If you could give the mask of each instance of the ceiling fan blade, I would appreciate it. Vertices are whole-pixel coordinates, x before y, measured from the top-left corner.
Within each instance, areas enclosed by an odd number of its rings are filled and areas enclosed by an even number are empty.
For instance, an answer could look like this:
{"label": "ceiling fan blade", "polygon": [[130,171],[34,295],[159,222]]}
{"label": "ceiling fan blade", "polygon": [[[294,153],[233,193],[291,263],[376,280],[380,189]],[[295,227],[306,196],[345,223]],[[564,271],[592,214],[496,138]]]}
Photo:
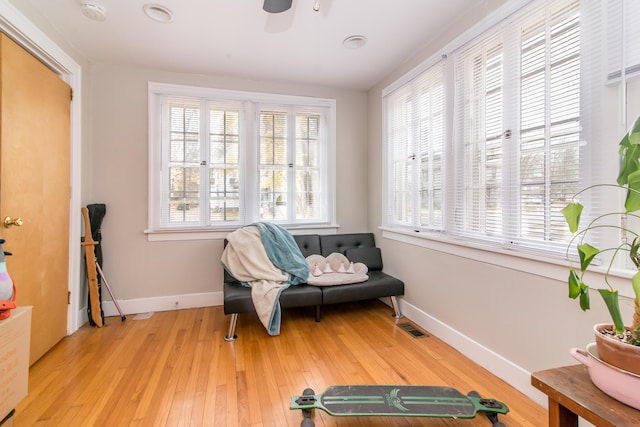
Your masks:
{"label": "ceiling fan blade", "polygon": [[273,13],[280,13],[285,11],[291,8],[293,0],[264,0],[263,8],[266,12]]}

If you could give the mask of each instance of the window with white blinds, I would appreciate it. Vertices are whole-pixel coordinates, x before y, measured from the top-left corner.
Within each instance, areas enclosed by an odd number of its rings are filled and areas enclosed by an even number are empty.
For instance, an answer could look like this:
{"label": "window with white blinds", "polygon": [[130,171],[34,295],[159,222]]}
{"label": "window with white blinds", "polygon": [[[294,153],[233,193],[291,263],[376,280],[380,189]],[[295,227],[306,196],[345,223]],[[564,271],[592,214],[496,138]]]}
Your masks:
{"label": "window with white blinds", "polygon": [[322,207],[325,196],[322,183],[321,152],[322,143],[320,131],[322,119],[319,113],[304,113],[264,107],[260,112],[260,158],[259,162],[260,178],[260,220],[319,221],[324,217]]}
{"label": "window with white blinds", "polygon": [[[591,169],[599,152],[593,150],[605,143],[592,135],[602,135],[604,126],[599,119],[604,101],[612,102],[614,112],[620,105],[605,87],[607,80],[603,64],[608,64],[602,36],[613,31],[611,23],[606,24],[606,5],[582,0],[532,0],[514,12],[471,36],[462,37],[443,50],[446,61],[432,60],[403,84],[394,83],[383,94],[385,124],[384,143],[386,162],[384,226],[389,230],[420,232],[424,238],[436,234],[441,238],[520,252],[563,258],[571,235],[560,211],[577,191],[591,183],[591,178],[602,174]],[[434,94],[442,87],[439,113],[433,117],[419,112],[425,105],[417,101],[424,94]],[[599,206],[598,194],[590,195],[595,206]],[[634,30],[630,29],[620,37],[628,40]],[[433,122],[421,121],[420,117],[438,118]],[[415,154],[422,161],[413,162]],[[437,160],[432,164],[421,159]],[[429,105],[425,110],[436,111]]]}
{"label": "window with white blinds", "polygon": [[166,169],[168,173],[165,192],[162,190],[161,217],[164,224],[201,224],[205,222],[212,224],[240,220],[239,132],[240,120],[240,105],[228,107],[209,102],[200,102],[171,98],[167,98],[168,134],[164,140],[169,143],[162,151],[167,153],[167,162]]}
{"label": "window with white blinds", "polygon": [[282,225],[315,226],[335,223],[334,213],[333,168],[329,164],[335,138],[335,101],[320,99],[189,88],[154,83],[150,87],[150,150],[150,231],[179,230],[235,227],[262,220],[272,221]]}
{"label": "window with white blinds", "polygon": [[506,247],[513,246],[562,250],[570,235],[560,212],[580,186],[580,160],[579,151],[581,134],[580,59],[580,10],[578,0],[534,5],[454,53],[456,98],[454,145],[454,161],[458,185],[451,200],[455,211],[450,233],[469,239],[487,240]]}
{"label": "window with white blinds", "polygon": [[434,230],[441,230],[443,226],[443,156],[445,132],[445,108],[444,59],[413,81],[389,95],[385,101],[387,113],[387,151],[386,155],[388,168],[387,179],[387,204],[386,221],[397,226]]}

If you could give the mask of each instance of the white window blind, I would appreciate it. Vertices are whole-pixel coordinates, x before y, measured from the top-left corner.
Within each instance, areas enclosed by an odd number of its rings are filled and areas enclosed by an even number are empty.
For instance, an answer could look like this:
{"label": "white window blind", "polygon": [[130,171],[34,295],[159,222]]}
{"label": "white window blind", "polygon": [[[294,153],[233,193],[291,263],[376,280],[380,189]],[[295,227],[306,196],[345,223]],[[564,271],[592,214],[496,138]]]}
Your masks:
{"label": "white window blind", "polygon": [[477,240],[513,248],[562,252],[569,234],[560,211],[579,188],[580,182],[581,98],[580,93],[580,10],[578,1],[556,2],[534,2],[505,22],[455,52],[455,83],[457,96],[455,117],[454,158],[457,184],[452,195],[455,215],[450,234],[468,240]]}
{"label": "white window blind", "polygon": [[386,155],[388,168],[387,179],[387,203],[386,222],[395,226],[416,229],[441,230],[443,226],[443,178],[445,130],[445,99],[444,60],[436,64],[417,78],[387,95],[384,102],[387,113],[386,136],[388,142]]}
{"label": "white window blind", "polygon": [[456,186],[455,194],[450,194],[455,211],[452,233],[468,237],[477,236],[499,236],[503,235],[504,183],[505,170],[508,166],[502,142],[504,121],[504,54],[503,31],[492,30],[455,54],[455,71],[456,103],[454,151]]}
{"label": "white window blind", "polygon": [[[633,25],[635,13],[640,13],[640,2],[575,0],[533,0],[523,4],[509,1],[499,19],[491,16],[491,24],[482,23],[466,32],[439,53],[383,91],[385,180],[384,226],[392,230],[425,232],[414,235],[428,238],[437,234],[437,239],[479,247],[563,259],[571,235],[560,211],[580,189],[607,179],[614,183],[618,161],[610,146],[621,138],[618,123],[627,108],[640,109],[640,102],[625,94],[640,92],[640,79],[631,82],[629,76],[640,59],[640,31]],[[597,189],[580,195],[580,200],[590,208],[582,213],[586,220],[597,215],[601,207],[614,203]],[[617,71],[624,76],[622,90],[611,83],[612,72]],[[420,103],[426,99],[438,100],[436,104]],[[440,63],[440,55],[449,59]]]}

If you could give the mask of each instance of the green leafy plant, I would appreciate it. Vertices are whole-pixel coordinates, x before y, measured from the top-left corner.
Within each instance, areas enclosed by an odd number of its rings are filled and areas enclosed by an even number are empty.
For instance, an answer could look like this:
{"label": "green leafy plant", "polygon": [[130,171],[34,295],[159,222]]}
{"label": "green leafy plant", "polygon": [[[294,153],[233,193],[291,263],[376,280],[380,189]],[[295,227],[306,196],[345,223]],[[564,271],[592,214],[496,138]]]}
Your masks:
{"label": "green leafy plant", "polygon": [[[572,200],[562,211],[570,230],[574,235],[567,248],[567,258],[571,264],[568,281],[570,298],[579,300],[581,309],[586,311],[590,308],[589,287],[584,281],[584,276],[592,261],[602,252],[613,252],[603,279],[608,287],[597,289],[604,301],[613,321],[616,332],[623,335],[625,328],[620,309],[618,290],[613,287],[609,280],[610,271],[617,256],[623,254],[628,255],[636,267],[640,270],[640,232],[627,227],[628,218],[640,218],[640,214],[634,213],[640,210],[640,116],[619,144],[619,153],[621,157],[620,169],[616,184],[599,184],[588,187],[577,193]],[[607,187],[626,192],[624,208],[602,214],[595,218],[584,228],[580,230],[580,220],[584,206],[576,199],[583,193],[596,187]],[[598,229],[613,229],[620,237],[618,246],[601,249],[592,246],[587,240],[589,232]],[[640,272],[636,272],[631,281],[635,296],[635,313],[631,328],[633,337],[629,342],[635,345],[640,345]],[[579,270],[573,266],[569,254],[574,243],[576,243],[580,262]],[[617,223],[611,224],[611,218],[617,219]],[[630,235],[633,239],[631,243],[627,242]]]}

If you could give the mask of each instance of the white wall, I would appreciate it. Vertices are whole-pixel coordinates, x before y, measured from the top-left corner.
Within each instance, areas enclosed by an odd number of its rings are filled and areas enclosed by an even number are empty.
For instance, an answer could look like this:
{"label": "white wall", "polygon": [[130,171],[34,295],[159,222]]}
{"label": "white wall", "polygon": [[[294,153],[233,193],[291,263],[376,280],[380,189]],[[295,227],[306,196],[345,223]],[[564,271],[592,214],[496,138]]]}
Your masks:
{"label": "white wall", "polygon": [[86,203],[106,203],[107,211],[102,227],[105,274],[118,300],[126,300],[122,303],[124,310],[172,308],[178,300],[178,307],[192,305],[190,295],[204,305],[221,302],[222,279],[223,273],[220,263],[222,240],[201,240],[158,242],[149,242],[143,232],[147,227],[148,157],[147,85],[149,81],[261,92],[332,98],[337,99],[337,220],[341,232],[359,232],[367,230],[367,218],[366,93],[308,86],[276,84],[216,76],[188,75],[124,66],[97,65],[92,67],[91,98],[92,144],[89,170],[92,194]]}

